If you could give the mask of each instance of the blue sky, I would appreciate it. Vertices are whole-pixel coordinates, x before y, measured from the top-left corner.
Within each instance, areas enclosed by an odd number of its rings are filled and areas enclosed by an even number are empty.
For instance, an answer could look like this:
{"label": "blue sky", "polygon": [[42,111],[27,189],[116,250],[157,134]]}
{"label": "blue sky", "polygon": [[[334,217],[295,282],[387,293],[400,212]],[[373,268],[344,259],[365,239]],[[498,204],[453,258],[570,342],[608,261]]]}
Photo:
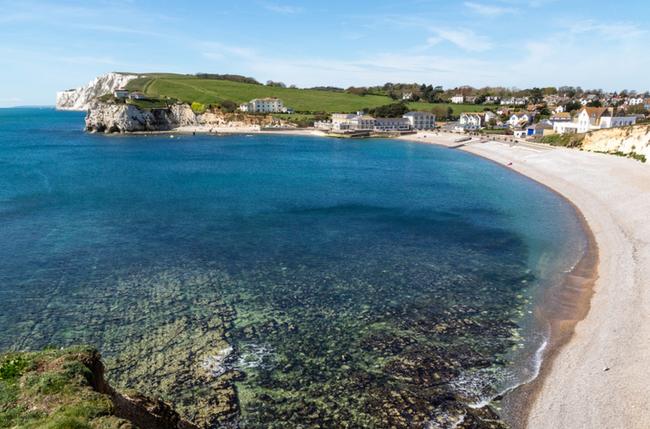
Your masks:
{"label": "blue sky", "polygon": [[650,49],[650,3],[646,0],[445,0],[410,0],[302,1],[276,0],[200,1],[185,2],[160,0],[74,1],[0,0],[0,106],[54,103],[55,91],[83,85],[97,75],[111,71],[149,71],[234,73],[248,75],[263,81],[271,79],[300,86],[331,85],[341,86],[378,84],[386,82],[423,82],[451,87],[466,84],[477,86],[492,85],[524,87],[554,85],[573,85],[588,88],[649,90]]}

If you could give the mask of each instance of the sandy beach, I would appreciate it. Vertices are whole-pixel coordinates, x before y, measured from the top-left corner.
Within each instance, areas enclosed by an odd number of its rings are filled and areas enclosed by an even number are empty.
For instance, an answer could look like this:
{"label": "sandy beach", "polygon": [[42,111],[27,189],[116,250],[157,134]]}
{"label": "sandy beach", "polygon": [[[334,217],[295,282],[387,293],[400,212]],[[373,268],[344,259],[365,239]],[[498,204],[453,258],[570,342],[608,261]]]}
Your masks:
{"label": "sandy beach", "polygon": [[[650,315],[650,180],[650,166],[631,159],[526,143],[514,145],[496,142],[481,142],[477,139],[459,149],[481,156],[506,166],[547,186],[565,197],[575,205],[582,214],[593,235],[598,251],[597,279],[593,285],[593,297],[589,291],[577,291],[588,298],[585,306],[571,304],[572,311],[558,311],[555,325],[564,330],[565,340],[559,341],[560,348],[548,352],[539,378],[533,385],[533,391],[521,396],[527,400],[519,406],[527,408],[522,426],[530,428],[650,428]],[[403,139],[426,143],[456,146],[459,135],[420,133]],[[591,288],[585,282],[576,288]],[[564,304],[556,299],[555,305],[560,306]]]}
{"label": "sandy beach", "polygon": [[294,135],[323,136],[323,133],[313,128],[298,128],[294,129],[288,128],[266,129],[262,129],[258,126],[235,125],[231,126],[192,125],[194,126],[186,126],[178,127],[172,130],[166,131],[164,133],[191,134],[273,134]]}

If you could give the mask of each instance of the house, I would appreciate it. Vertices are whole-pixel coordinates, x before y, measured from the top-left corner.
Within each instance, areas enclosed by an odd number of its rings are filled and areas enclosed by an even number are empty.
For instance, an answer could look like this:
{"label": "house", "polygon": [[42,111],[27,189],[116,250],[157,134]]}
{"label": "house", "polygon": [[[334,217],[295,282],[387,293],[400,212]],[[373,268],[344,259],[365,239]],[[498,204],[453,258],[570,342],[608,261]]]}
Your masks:
{"label": "house", "polygon": [[585,107],[580,112],[577,117],[577,121],[578,125],[577,130],[578,133],[585,133],[593,129],[596,129],[600,127],[600,120],[602,116],[607,110],[607,108]]}
{"label": "house", "polygon": [[555,130],[553,126],[549,121],[546,121],[530,126],[526,129],[526,135],[530,137],[542,136],[549,131]]}
{"label": "house", "polygon": [[523,106],[528,104],[528,99],[527,97],[519,98],[513,97],[509,97],[511,98],[502,99],[501,101],[501,105],[514,106]]}
{"label": "house", "polygon": [[410,101],[413,100],[413,93],[411,92],[406,92],[402,94],[402,100],[406,101]]}
{"label": "house", "polygon": [[130,93],[127,89],[121,88],[113,91],[113,94],[116,98],[121,99],[125,99],[129,97]]}
{"label": "house", "polygon": [[554,114],[561,113],[565,112],[565,107],[561,105],[554,107],[553,112]]}
{"label": "house", "polygon": [[567,122],[571,121],[572,118],[570,113],[566,112],[555,112],[550,118],[550,122],[554,124],[556,122]]}
{"label": "house", "polygon": [[467,130],[478,130],[482,128],[485,124],[485,120],[484,116],[478,113],[470,112],[468,113],[461,113],[459,120],[459,124],[462,129]]}
{"label": "house", "polygon": [[578,126],[577,122],[569,121],[562,121],[558,122],[553,122],[553,131],[558,134],[574,134],[578,132]]}
{"label": "house", "polygon": [[516,113],[511,116],[507,122],[510,127],[513,128],[523,127],[528,126],[532,121],[534,116],[529,113]]}
{"label": "house", "polygon": [[465,101],[465,96],[461,94],[459,94],[451,98],[451,103],[456,104],[463,104]]}
{"label": "house", "polygon": [[242,112],[253,113],[286,113],[288,109],[284,107],[282,100],[275,98],[263,98],[259,99],[254,99],[247,103],[241,104],[239,108]]}
{"label": "house", "polygon": [[555,131],[560,134],[571,133],[584,133],[595,130],[634,125],[637,119],[636,116],[624,116],[621,112],[617,112],[612,108],[606,108],[584,107],[572,122],[554,122],[553,126]]}
{"label": "house", "polygon": [[501,102],[501,98],[497,96],[486,96],[484,105],[485,104],[498,104]]}
{"label": "house", "polygon": [[513,134],[515,138],[525,138],[527,134],[527,130],[525,129],[518,129],[513,131]]}
{"label": "house", "polygon": [[143,100],[147,98],[146,95],[140,92],[132,92],[129,94],[129,98],[135,100]]}
{"label": "house", "polygon": [[409,119],[401,117],[403,118],[374,118],[375,125],[374,126],[374,130],[379,132],[394,131],[408,131],[412,129]]}
{"label": "house", "polygon": [[637,116],[631,115],[622,116],[611,110],[609,110],[601,117],[599,127],[600,129],[622,127],[626,126],[630,126],[636,124]]}
{"label": "house", "polygon": [[435,128],[435,121],[436,117],[434,114],[427,112],[418,112],[415,111],[407,113],[402,117],[408,119],[410,124],[413,129],[420,130],[429,130]]}
{"label": "house", "polygon": [[644,99],[641,97],[631,97],[627,99],[627,104],[631,106],[635,106],[639,105],[644,104]]}
{"label": "house", "polygon": [[489,111],[483,112],[471,112],[461,113],[459,120],[459,125],[461,129],[468,130],[477,130],[482,128],[488,125],[491,120],[497,119],[497,115],[493,112]]}

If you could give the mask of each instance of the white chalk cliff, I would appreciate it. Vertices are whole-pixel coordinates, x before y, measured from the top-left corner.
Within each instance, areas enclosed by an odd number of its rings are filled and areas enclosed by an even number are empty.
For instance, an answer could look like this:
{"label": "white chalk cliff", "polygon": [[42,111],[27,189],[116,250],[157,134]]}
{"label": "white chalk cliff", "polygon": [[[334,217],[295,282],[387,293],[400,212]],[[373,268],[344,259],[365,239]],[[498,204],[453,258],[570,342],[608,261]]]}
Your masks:
{"label": "white chalk cliff", "polygon": [[95,132],[118,133],[149,131],[163,131],[185,126],[196,125],[198,120],[195,115],[188,104],[177,104],[164,109],[141,109],[131,104],[111,104],[95,102],[89,108],[85,121],[87,131]]}
{"label": "white chalk cliff", "polygon": [[582,143],[583,150],[602,152],[616,152],[628,155],[633,154],[643,155],[650,160],[650,125],[638,125],[630,127],[606,129],[588,133]]}
{"label": "white chalk cliff", "polygon": [[128,82],[138,77],[138,75],[115,73],[110,73],[97,77],[86,85],[79,88],[58,92],[56,96],[56,108],[59,110],[67,110],[84,111],[89,109],[96,98],[106,94],[111,93],[116,89],[126,86]]}

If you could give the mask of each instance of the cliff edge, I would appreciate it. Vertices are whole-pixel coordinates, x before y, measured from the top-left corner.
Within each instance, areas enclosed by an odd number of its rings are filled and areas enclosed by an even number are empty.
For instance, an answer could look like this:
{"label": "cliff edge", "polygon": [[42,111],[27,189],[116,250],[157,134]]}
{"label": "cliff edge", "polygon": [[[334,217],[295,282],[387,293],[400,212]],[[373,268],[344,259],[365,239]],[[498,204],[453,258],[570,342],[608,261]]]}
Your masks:
{"label": "cliff edge", "polygon": [[85,347],[77,347],[61,350],[47,350],[39,352],[0,354],[0,427],[61,429],[67,428],[128,429],[199,429],[195,425],[181,418],[179,414],[164,402],[135,393],[124,394],[113,389],[104,379],[104,366],[96,349]]}
{"label": "cliff edge", "polygon": [[88,110],[96,98],[106,94],[110,94],[116,89],[125,87],[130,81],[140,76],[137,75],[111,72],[95,78],[86,85],[78,88],[61,91],[56,94],[56,109],[61,110],[83,111]]}
{"label": "cliff edge", "polygon": [[586,134],[582,144],[582,148],[589,151],[613,153],[636,157],[642,157],[642,159],[650,159],[650,125],[636,125],[631,127],[606,129]]}

